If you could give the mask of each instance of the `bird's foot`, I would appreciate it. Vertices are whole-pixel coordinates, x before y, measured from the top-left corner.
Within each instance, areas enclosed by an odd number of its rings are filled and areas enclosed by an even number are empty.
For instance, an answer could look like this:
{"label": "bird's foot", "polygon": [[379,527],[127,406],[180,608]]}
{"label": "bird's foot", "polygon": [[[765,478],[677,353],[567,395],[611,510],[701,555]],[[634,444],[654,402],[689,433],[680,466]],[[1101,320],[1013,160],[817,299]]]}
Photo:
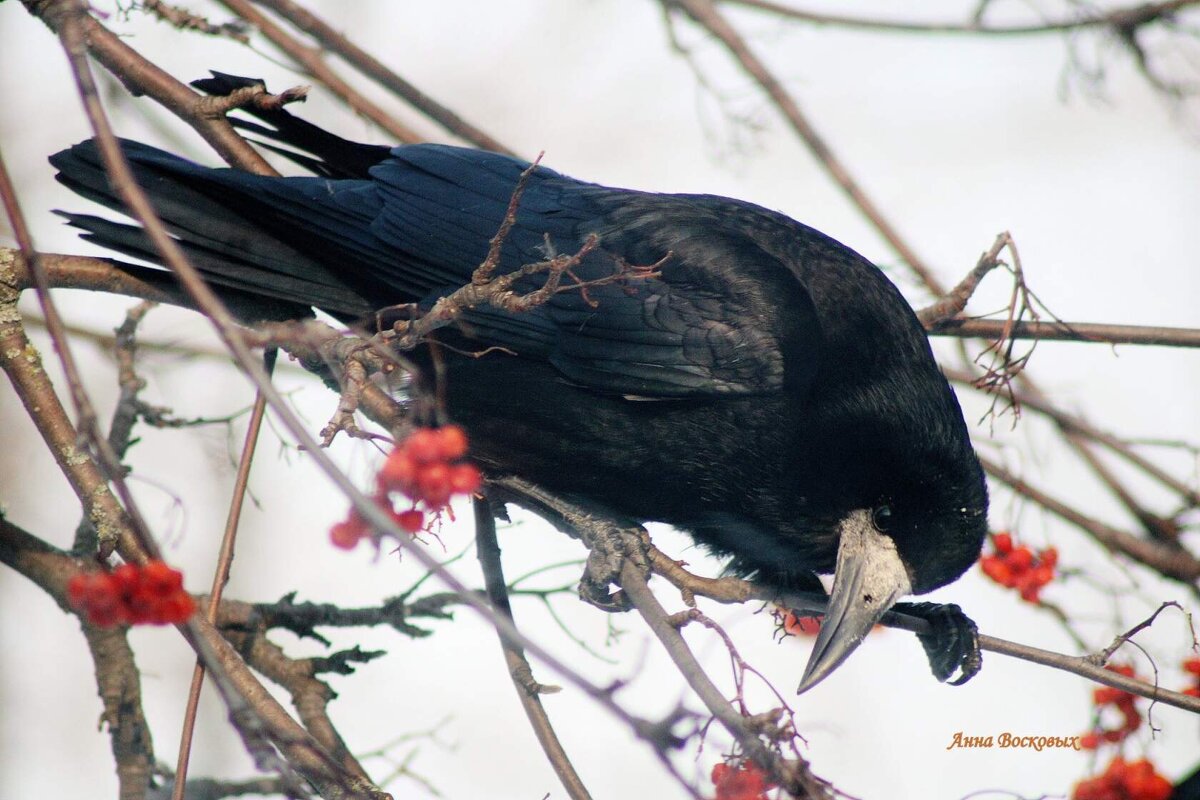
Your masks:
{"label": "bird's foot", "polygon": [[644,576],[650,573],[649,536],[646,530],[634,521],[615,514],[606,514],[594,504],[586,505],[575,499],[555,494],[519,478],[506,476],[491,481],[491,498],[496,503],[513,502],[536,513],[560,529],[582,540],[590,551],[579,587],[580,598],[604,611],[617,612],[630,610],[632,606],[622,590],[611,591],[610,586],[615,585],[625,563],[630,563]]}
{"label": "bird's foot", "polygon": [[[925,650],[933,674],[941,682],[948,682],[952,685],[961,685],[976,675],[982,667],[982,654],[979,646],[977,625],[955,604],[922,603],[897,603],[892,610],[899,613],[911,615],[927,621],[931,627],[930,632],[917,635]],[[951,681],[947,680],[956,672],[960,672],[959,677]]]}
{"label": "bird's foot", "polygon": [[610,612],[628,611],[633,607],[623,590],[610,591],[610,586],[615,585],[625,563],[632,563],[640,572],[648,577],[650,570],[648,551],[650,543],[648,533],[639,525],[624,527],[609,520],[589,515],[582,520],[573,520],[573,526],[590,550],[579,586],[580,598],[598,608]]}

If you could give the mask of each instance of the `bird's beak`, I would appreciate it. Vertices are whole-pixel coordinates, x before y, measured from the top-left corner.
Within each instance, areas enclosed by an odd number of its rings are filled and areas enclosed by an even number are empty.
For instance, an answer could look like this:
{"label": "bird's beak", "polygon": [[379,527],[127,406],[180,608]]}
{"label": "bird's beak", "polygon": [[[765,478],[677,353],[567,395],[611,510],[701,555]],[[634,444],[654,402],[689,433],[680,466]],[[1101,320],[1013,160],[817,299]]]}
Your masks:
{"label": "bird's beak", "polygon": [[831,595],[816,642],[797,693],[803,693],[825,678],[853,652],[876,623],[898,598],[910,593],[911,589],[908,573],[892,539],[875,529],[870,510],[860,510],[852,513],[843,521]]}

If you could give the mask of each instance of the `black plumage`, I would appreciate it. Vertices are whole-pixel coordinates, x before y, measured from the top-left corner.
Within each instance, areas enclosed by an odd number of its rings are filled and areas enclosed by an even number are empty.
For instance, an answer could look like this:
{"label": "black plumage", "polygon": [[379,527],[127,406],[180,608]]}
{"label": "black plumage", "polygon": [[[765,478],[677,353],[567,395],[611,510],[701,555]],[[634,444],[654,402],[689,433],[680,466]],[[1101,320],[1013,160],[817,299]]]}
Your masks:
{"label": "black plumage", "polygon": [[[513,229],[503,244],[498,273],[579,249],[595,234],[600,245],[572,271],[582,281],[610,276],[621,265],[659,264],[657,274],[559,294],[521,314],[476,307],[452,335],[460,346],[505,348],[478,359],[446,352],[446,392],[449,414],[470,431],[475,459],[491,474],[511,474],[620,517],[672,523],[732,562],[734,571],[783,589],[836,569],[833,608],[804,683],[809,686],[834,667],[900,594],[927,592],[958,578],[977,559],[986,528],[987,489],[960,410],[910,306],[879,269],[854,251],[804,224],[749,203],[708,195],[654,194],[587,184],[539,166],[529,177]],[[525,163],[505,156],[436,144],[385,148],[349,143],[278,111],[255,130],[306,152],[296,159],[319,177],[274,178],[200,166],[139,143],[123,143],[139,181],[196,264],[215,284],[352,319],[368,318],[382,306],[433,301],[469,281],[500,224]],[[52,156],[61,182],[106,206],[118,208],[91,141]],[[67,218],[102,246],[155,259],[139,228],[70,213]],[[544,275],[519,282],[524,292],[541,286]]]}

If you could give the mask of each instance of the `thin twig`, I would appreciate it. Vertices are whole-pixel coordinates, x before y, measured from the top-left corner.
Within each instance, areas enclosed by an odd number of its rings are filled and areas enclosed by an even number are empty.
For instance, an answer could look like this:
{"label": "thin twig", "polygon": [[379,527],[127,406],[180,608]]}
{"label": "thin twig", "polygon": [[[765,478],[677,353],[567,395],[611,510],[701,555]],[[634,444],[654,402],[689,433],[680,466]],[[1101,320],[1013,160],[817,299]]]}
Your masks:
{"label": "thin twig", "polygon": [[1009,486],[1014,492],[1035,502],[1055,515],[1089,534],[1108,549],[1123,554],[1168,577],[1190,586],[1200,579],[1200,560],[1175,545],[1143,539],[1090,517],[1018,477],[1007,469],[985,457],[980,457],[981,463],[988,474]]}
{"label": "thin twig", "polygon": [[[234,547],[249,478],[249,473],[265,413],[266,404],[264,395],[258,392],[253,406],[239,463],[224,532],[205,613],[208,620],[215,624],[218,608],[224,588],[228,581],[234,553]],[[171,800],[183,800],[195,722],[206,669],[202,661],[196,660],[185,709]]]}
{"label": "thin twig", "polygon": [[250,44],[245,25],[238,21],[215,24],[204,17],[181,7],[172,5],[161,0],[140,0],[140,6],[160,19],[181,30],[195,31],[211,36],[226,37],[244,44]]}
{"label": "thin twig", "polygon": [[977,16],[965,22],[950,22],[940,23],[866,18],[807,11],[772,0],[720,0],[723,4],[743,6],[772,13],[787,18],[816,24],[889,33],[956,34],[1016,36],[1066,32],[1091,28],[1108,28],[1119,30],[1148,25],[1170,17],[1178,11],[1197,4],[1200,0],[1173,0],[1149,3],[1095,12],[1086,6],[1077,6],[1080,10],[1076,17],[1025,24],[985,24]]}
{"label": "thin twig", "polygon": [[199,104],[205,98],[144,57],[88,14],[73,14],[73,4],[60,0],[21,0],[28,11],[40,19],[53,31],[61,34],[63,19],[71,18],[79,29],[78,41],[94,58],[120,80],[133,96],[149,96],[194,128],[227,163],[257,174],[278,174],[248,142],[242,138],[228,121],[222,117],[198,113]]}
{"label": "thin twig", "polygon": [[423,141],[423,137],[360,93],[331,69],[317,49],[302,44],[269,18],[256,9],[248,0],[220,0],[223,5],[255,28],[276,46],[296,62],[315,80],[320,82],[339,97],[353,110],[369,119],[402,143],[412,143]]}
{"label": "thin twig", "polygon": [[769,749],[747,723],[746,719],[726,700],[718,687],[712,682],[647,584],[645,577],[627,560],[621,568],[620,583],[622,588],[702,702],[736,740],[744,753],[792,795],[798,797],[827,798],[833,797],[829,784],[812,774],[805,762],[799,759],[787,759]]}
{"label": "thin twig", "polygon": [[[141,676],[128,641],[126,628],[99,628],[80,618],[80,623],[94,663],[97,687],[104,710],[101,718],[108,728],[119,784],[119,800],[141,800],[146,796],[155,762],[152,739],[144,714],[141,695]],[[67,599],[67,580],[91,561],[77,558],[52,546],[0,516],[0,562],[32,581],[66,612],[73,613]]]}
{"label": "thin twig", "polygon": [[[532,728],[546,756],[568,795],[574,800],[590,800],[591,796],[571,762],[538,696],[548,688],[537,682],[521,647],[500,634],[500,642],[514,687]],[[504,577],[494,518],[487,499],[474,498],[473,502],[476,534],[476,550],[481,566],[489,599],[496,611],[513,619],[507,586]]]}
{"label": "thin twig", "polygon": [[969,300],[985,276],[1000,265],[999,255],[1011,240],[1011,236],[1007,231],[998,235],[991,248],[981,255],[975,267],[952,289],[932,304],[916,312],[917,318],[927,330],[935,330],[939,324],[952,319],[964,311]]}
{"label": "thin twig", "polygon": [[[1016,402],[1022,407],[1047,416],[1062,430],[1080,434],[1095,442],[1104,446],[1179,496],[1189,506],[1200,506],[1200,491],[1184,483],[1136,452],[1132,442],[1100,429],[1081,417],[1066,412],[1053,405],[1040,395],[1036,395],[1026,391],[1018,391],[1015,396]],[[953,383],[974,388],[976,378],[965,371],[953,368],[944,368],[944,374]]]}
{"label": "thin twig", "polygon": [[329,51],[336,54],[361,72],[406,101],[450,132],[475,146],[489,151],[515,155],[512,151],[486,132],[476,127],[411,84],[314,14],[291,0],[254,0],[260,5],[266,6],[294,26],[310,35]]}
{"label": "thin twig", "polygon": [[667,7],[680,9],[720,40],[743,69],[766,93],[813,155],[834,181],[871,222],[876,229],[909,267],[917,273],[935,296],[945,295],[944,288],[931,269],[918,255],[861,187],[848,168],[803,112],[795,99],[750,48],[737,30],[731,25],[710,0],[662,0]]}
{"label": "thin twig", "polygon": [[928,331],[931,336],[996,339],[1004,334],[1013,339],[1163,346],[1189,348],[1200,348],[1200,329],[1157,326],[1127,325],[1083,322],[1033,321],[1009,322],[1005,320],[971,319],[956,318],[939,322]]}
{"label": "thin twig", "polygon": [[[84,45],[86,23],[91,19],[83,5],[73,0],[58,0],[42,11],[59,32],[112,187],[135,219],[141,223],[155,249],[174,270],[190,294],[204,307],[226,345],[237,355],[240,363],[254,375],[257,387],[267,395],[273,407],[291,411],[271,385],[269,378],[236,334],[231,316],[186,259],[177,242],[167,232],[145,194],[137,184],[100,103]],[[194,616],[183,628],[186,638],[206,663],[231,712],[231,719],[251,754],[262,767],[277,770],[286,777],[292,773],[289,764],[278,760],[273,751],[260,740],[260,726],[266,729],[307,779],[322,790],[339,797],[348,791],[361,791],[371,796],[379,791],[331,760],[316,741],[290,719],[269,697],[256,697],[251,718],[245,718],[252,706],[247,702],[244,665],[204,619]],[[153,541],[138,541],[139,550],[129,556],[153,552]],[[293,426],[304,433],[298,419]],[[256,679],[250,682],[261,690]]]}

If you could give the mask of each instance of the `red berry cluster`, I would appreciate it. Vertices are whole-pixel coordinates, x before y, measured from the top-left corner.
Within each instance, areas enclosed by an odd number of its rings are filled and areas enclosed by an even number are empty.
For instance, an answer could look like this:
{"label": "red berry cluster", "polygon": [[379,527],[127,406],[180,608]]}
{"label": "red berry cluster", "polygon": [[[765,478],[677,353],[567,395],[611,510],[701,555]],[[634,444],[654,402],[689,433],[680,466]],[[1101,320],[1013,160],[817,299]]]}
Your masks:
{"label": "red berry cluster", "polygon": [[[447,425],[439,428],[418,428],[396,446],[378,473],[375,500],[406,532],[415,533],[426,528],[426,513],[436,515],[445,509],[452,495],[474,493],[481,487],[482,479],[478,469],[472,464],[461,462],[468,449],[467,435],[460,426]],[[370,531],[366,521],[352,508],[349,517],[333,526],[330,533],[333,544],[344,549],[352,549]],[[396,512],[391,497],[394,492],[400,494],[412,501],[410,509]],[[418,503],[424,504],[425,512],[416,507]]]}
{"label": "red berry cluster", "polygon": [[980,562],[983,572],[994,581],[1008,588],[1018,589],[1022,598],[1031,603],[1039,603],[1040,590],[1054,579],[1058,555],[1056,548],[1050,547],[1040,551],[1036,557],[1027,546],[1014,546],[1011,534],[1003,531],[991,536],[995,552],[982,557]]}
{"label": "red berry cluster", "polygon": [[378,475],[380,489],[384,492],[398,491],[416,502],[423,502],[428,509],[435,512],[445,507],[453,494],[472,494],[481,486],[481,477],[477,468],[469,463],[456,463],[466,455],[469,440],[462,428],[454,424],[437,428],[417,428],[391,454]]}
{"label": "red berry cluster", "polygon": [[1152,763],[1146,759],[1129,762],[1118,756],[1114,758],[1102,774],[1082,781],[1076,785],[1072,794],[1072,800],[1168,800],[1173,790],[1171,782],[1157,773]]}
{"label": "red berry cluster", "polygon": [[777,617],[781,626],[786,633],[798,636],[816,636],[821,630],[821,617],[799,616],[791,611],[784,611],[781,618]]}
{"label": "red berry cluster", "polygon": [[143,565],[123,564],[111,571],[80,572],[71,577],[67,586],[68,597],[72,606],[86,615],[89,622],[97,626],[108,627],[120,624],[171,624],[185,622],[195,610],[195,601],[182,587],[182,574],[161,561],[150,561]]}
{"label": "red berry cluster", "polygon": [[714,800],[767,800],[767,791],[775,786],[763,771],[752,761],[745,760],[740,763],[719,763],[714,766],[711,773],[711,779],[716,791]]}
{"label": "red berry cluster", "polygon": [[1196,697],[1200,697],[1200,657],[1192,657],[1185,660],[1182,664],[1183,670],[1193,676],[1194,685],[1190,687],[1183,689],[1181,693]]}
{"label": "red berry cluster", "polygon": [[[1140,727],[1142,720],[1140,713],[1135,706],[1136,696],[1123,690],[1112,687],[1102,686],[1093,691],[1093,701],[1099,710],[1109,705],[1116,709],[1122,717],[1121,724],[1113,728],[1102,728],[1083,734],[1080,738],[1081,747],[1090,750],[1096,749],[1103,743],[1118,743],[1123,741]],[[1128,677],[1135,677],[1134,669],[1127,665],[1109,665],[1105,668]]]}

